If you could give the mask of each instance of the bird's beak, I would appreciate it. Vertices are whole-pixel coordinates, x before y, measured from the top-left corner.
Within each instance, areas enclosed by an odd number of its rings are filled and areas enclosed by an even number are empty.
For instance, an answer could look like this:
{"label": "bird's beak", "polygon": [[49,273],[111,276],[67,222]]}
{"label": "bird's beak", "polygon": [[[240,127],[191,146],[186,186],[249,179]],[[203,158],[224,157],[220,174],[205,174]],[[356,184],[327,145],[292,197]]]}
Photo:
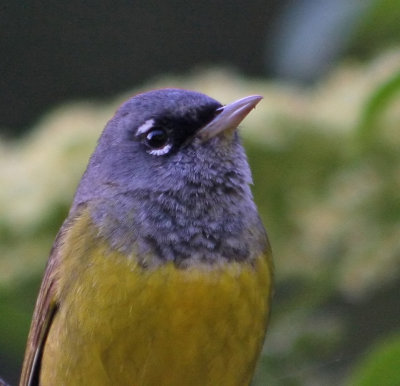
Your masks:
{"label": "bird's beak", "polygon": [[216,136],[222,132],[228,131],[237,127],[249,113],[260,101],[264,97],[257,95],[249,96],[238,100],[219,109],[219,114],[210,122],[199,131],[197,135],[201,140],[205,141]]}

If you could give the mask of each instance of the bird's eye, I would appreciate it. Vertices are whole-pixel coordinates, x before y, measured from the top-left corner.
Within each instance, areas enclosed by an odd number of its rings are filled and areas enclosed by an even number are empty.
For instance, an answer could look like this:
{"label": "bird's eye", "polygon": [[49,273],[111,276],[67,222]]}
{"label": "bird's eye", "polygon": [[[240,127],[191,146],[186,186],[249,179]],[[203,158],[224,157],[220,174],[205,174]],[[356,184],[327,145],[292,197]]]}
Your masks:
{"label": "bird's eye", "polygon": [[167,144],[168,140],[168,136],[165,130],[158,128],[157,128],[150,130],[146,135],[145,140],[147,145],[152,149],[160,149],[164,147]]}

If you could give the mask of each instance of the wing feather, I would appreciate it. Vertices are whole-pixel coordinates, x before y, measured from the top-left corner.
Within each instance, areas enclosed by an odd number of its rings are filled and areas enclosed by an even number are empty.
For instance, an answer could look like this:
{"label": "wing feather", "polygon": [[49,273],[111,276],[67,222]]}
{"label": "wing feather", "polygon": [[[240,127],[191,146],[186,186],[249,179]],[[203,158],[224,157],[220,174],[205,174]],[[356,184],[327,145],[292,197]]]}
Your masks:
{"label": "wing feather", "polygon": [[69,217],[64,223],[57,235],[50,254],[36,303],[27,343],[20,381],[20,386],[39,386],[40,367],[42,354],[46,339],[53,320],[58,308],[57,295],[57,278],[58,268],[62,257],[61,253],[63,241],[72,221]]}

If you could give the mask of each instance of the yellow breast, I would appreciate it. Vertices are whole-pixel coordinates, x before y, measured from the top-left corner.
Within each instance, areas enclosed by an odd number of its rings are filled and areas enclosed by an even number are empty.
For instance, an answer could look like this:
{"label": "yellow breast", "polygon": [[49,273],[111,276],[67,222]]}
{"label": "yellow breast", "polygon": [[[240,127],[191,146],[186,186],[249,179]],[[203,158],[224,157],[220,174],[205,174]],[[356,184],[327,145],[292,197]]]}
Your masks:
{"label": "yellow breast", "polygon": [[75,231],[67,236],[59,276],[59,309],[52,324],[43,353],[41,380],[41,385],[134,385],[138,386],[181,385],[246,385],[250,382],[256,360],[262,346],[269,310],[271,274],[268,256],[262,256],[254,263],[225,263],[217,266],[203,265],[180,270],[170,263],[147,269],[137,266],[134,256],[128,257],[116,252],[111,252],[105,244],[99,244],[94,237],[74,226]]}

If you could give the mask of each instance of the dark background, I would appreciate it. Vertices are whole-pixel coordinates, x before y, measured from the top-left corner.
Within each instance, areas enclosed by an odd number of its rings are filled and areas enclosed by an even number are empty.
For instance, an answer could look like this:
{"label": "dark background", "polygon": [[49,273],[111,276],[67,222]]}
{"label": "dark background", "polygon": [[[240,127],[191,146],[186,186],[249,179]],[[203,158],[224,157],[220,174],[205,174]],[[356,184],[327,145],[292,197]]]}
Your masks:
{"label": "dark background", "polygon": [[344,54],[363,57],[397,40],[399,14],[388,4],[394,0],[339,0],[332,2],[317,0],[253,0],[245,1],[203,0],[199,2],[176,0],[157,1],[153,0],[125,1],[121,0],[81,1],[72,0],[67,2],[18,0],[0,3],[0,130],[8,136],[18,135],[31,125],[45,110],[68,99],[103,98],[132,88],[159,74],[172,73],[181,74],[199,67],[214,66],[226,66],[240,71],[245,75],[289,78],[304,82],[314,81],[323,74]]}
{"label": "dark background", "polygon": [[104,97],[130,88],[156,74],[168,72],[181,73],[196,66],[211,65],[229,65],[252,75],[264,75],[263,49],[267,27],[286,2],[255,0],[246,2],[238,1],[207,0],[192,2],[176,0],[162,1],[72,1],[66,2],[34,1],[16,1],[1,5],[0,13],[1,58],[0,65],[0,126],[12,134],[20,132],[34,121],[45,109],[66,99],[93,97]]}

